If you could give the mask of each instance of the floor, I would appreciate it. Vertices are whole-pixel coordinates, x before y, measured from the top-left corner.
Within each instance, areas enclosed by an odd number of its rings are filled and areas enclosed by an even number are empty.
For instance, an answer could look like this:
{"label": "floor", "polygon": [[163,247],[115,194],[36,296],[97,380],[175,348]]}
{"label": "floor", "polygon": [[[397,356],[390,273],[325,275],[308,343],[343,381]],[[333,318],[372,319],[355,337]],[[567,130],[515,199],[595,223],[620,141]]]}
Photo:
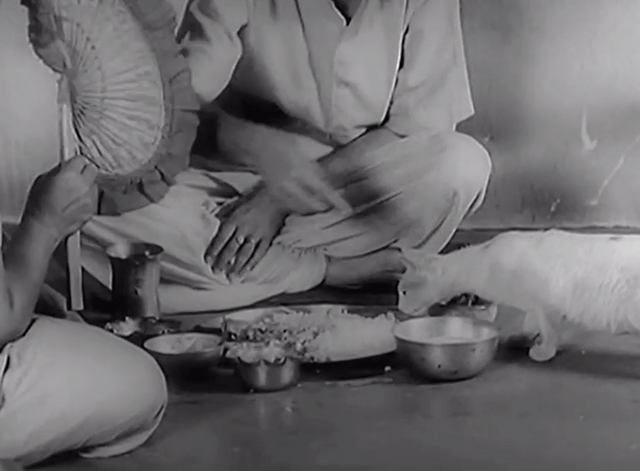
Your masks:
{"label": "floor", "polygon": [[[587,337],[547,365],[532,364],[522,353],[502,351],[499,359],[482,375],[470,381],[440,385],[422,383],[395,365],[393,360],[335,370],[308,371],[302,386],[289,391],[267,394],[244,394],[228,373],[208,380],[175,380],[166,419],[150,442],[130,456],[107,460],[61,462],[44,468],[48,471],[131,471],[140,469],[173,470],[188,467],[188,471],[233,470],[421,470],[427,468],[437,470],[491,469],[501,471],[637,469],[640,462],[640,341],[631,337],[615,339],[597,336]],[[395,366],[390,372],[383,373],[386,365]]]}
{"label": "floor", "polygon": [[[638,469],[640,462],[640,338],[585,334],[567,330],[567,350],[547,365],[532,364],[525,353],[502,348],[497,361],[481,376],[461,383],[428,384],[414,378],[392,357],[307,371],[300,387],[288,391],[266,394],[245,394],[228,372],[200,379],[180,379],[171,375],[171,401],[164,421],[151,441],[134,453],[115,459],[87,461],[66,459],[40,468],[49,471],[125,471],[142,469],[203,471],[282,470],[441,470],[488,469],[506,471]],[[505,339],[521,329],[522,316],[501,308],[497,322]],[[288,302],[353,299],[354,293],[316,291]],[[362,304],[386,304],[393,301],[393,293],[382,289],[358,297]]]}

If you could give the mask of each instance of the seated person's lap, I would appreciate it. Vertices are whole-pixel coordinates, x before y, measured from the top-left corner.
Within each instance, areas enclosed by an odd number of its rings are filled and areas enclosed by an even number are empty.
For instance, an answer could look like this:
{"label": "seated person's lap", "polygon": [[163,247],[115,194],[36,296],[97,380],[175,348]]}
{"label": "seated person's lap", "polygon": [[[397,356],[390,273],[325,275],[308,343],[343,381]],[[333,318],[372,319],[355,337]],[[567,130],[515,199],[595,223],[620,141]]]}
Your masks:
{"label": "seated person's lap", "polygon": [[[265,258],[241,283],[243,290],[238,292],[223,274],[213,273],[204,260],[204,251],[218,228],[217,209],[228,200],[228,183],[243,192],[259,179],[255,175],[242,179],[241,174],[225,172],[213,173],[192,169],[179,176],[178,183],[161,202],[118,217],[97,217],[84,227],[85,242],[95,244],[85,258],[85,267],[98,279],[108,284],[108,261],[102,252],[105,246],[121,240],[144,240],[164,246],[163,265],[163,281],[178,284],[161,290],[160,296],[165,313],[209,309],[226,309],[243,306],[282,293],[303,291],[317,286],[323,280],[324,256],[343,258],[366,255],[406,238],[409,245],[421,244],[427,250],[437,252],[449,239],[464,216],[482,200],[491,165],[486,151],[470,137],[455,133],[425,133],[410,137],[373,154],[360,157],[362,169],[383,194],[376,196],[369,206],[367,221],[333,212],[309,216],[291,216]],[[360,179],[356,179],[352,192],[362,193]],[[215,298],[205,295],[202,291],[217,292]],[[189,298],[188,302],[177,301],[179,297]],[[408,218],[397,217],[401,213],[406,213]],[[386,217],[380,214],[380,208],[385,211]],[[255,296],[249,290],[255,286]],[[172,296],[164,292],[172,289]]]}
{"label": "seated person's lap", "polygon": [[140,349],[100,329],[79,323],[39,316],[23,337],[7,345],[3,351],[8,361],[3,375],[0,375],[0,393],[2,397],[0,408],[0,430],[9,430],[0,442],[0,458],[18,459],[28,465],[60,452],[78,450],[89,456],[111,456],[130,451],[143,443],[157,427],[166,407],[167,395],[164,377],[154,360]]}

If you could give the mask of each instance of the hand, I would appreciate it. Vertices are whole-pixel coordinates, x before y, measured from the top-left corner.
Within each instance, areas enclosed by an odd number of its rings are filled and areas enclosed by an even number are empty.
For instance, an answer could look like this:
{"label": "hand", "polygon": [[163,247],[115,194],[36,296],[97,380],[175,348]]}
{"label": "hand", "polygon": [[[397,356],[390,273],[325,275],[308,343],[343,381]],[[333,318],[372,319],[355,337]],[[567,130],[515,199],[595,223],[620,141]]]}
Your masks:
{"label": "hand", "polygon": [[304,215],[320,213],[333,209],[350,212],[351,208],[349,204],[335,188],[328,182],[324,171],[317,162],[285,153],[275,158],[268,158],[259,165],[261,174],[266,188],[280,207],[288,211]]}
{"label": "hand", "polygon": [[283,226],[287,214],[275,205],[262,186],[257,190],[239,199],[237,203],[225,209],[218,215],[221,220],[221,224],[205,253],[205,259],[214,272],[226,272],[227,276],[234,277],[241,277],[256,266],[270,248],[272,242]]}
{"label": "hand", "polygon": [[98,192],[95,180],[98,172],[96,167],[82,156],[77,156],[61,164],[48,172],[41,175],[35,180],[30,190],[24,211],[23,220],[35,222],[51,231],[56,240],[60,240],[66,236],[78,230],[96,213]]}

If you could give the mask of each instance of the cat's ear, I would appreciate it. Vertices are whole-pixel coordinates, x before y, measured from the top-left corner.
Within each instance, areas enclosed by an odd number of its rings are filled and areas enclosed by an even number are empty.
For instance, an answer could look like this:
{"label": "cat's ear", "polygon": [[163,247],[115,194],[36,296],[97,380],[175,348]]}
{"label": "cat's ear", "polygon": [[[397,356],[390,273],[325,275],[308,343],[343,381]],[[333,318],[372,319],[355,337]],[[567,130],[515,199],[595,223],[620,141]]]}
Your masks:
{"label": "cat's ear", "polygon": [[401,260],[407,270],[418,271],[422,265],[422,261],[424,254],[418,250],[409,248],[401,248],[402,256]]}
{"label": "cat's ear", "polygon": [[401,261],[403,265],[407,271],[417,271],[418,267],[414,259],[410,258],[404,254],[403,254],[401,258]]}
{"label": "cat's ear", "polygon": [[429,268],[440,256],[436,254],[428,254],[420,250],[408,248],[402,248],[402,261],[405,267],[414,271],[423,271]]}

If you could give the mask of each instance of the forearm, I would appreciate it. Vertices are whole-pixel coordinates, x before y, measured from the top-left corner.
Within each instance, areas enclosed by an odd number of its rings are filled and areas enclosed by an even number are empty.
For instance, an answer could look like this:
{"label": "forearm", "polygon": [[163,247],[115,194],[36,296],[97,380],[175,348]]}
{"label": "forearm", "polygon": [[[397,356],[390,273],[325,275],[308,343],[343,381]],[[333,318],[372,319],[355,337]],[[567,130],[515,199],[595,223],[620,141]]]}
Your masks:
{"label": "forearm", "polygon": [[[387,128],[381,127],[370,131],[347,145],[340,147],[318,159],[318,163],[323,170],[330,184],[340,192],[354,175],[361,174],[366,166],[365,159],[367,154],[378,151],[394,143],[403,138]],[[257,153],[255,144],[248,144],[251,152],[239,153],[247,159],[246,164],[255,167],[260,174],[260,166],[269,165],[271,155],[278,151],[283,152],[293,152],[298,156],[302,151],[296,148],[295,143],[288,147],[284,143],[290,140],[292,135],[288,133],[281,133],[288,135],[280,142],[275,138],[271,130],[271,139],[265,141],[264,145],[259,147],[263,152]],[[289,210],[278,203],[275,199],[271,199],[272,203],[278,207],[285,217],[290,214]],[[269,197],[267,188],[262,184],[256,188],[265,198]],[[249,141],[240,139],[240,143],[245,143]],[[247,126],[255,126],[252,122]]]}
{"label": "forearm", "polygon": [[401,139],[401,137],[386,127],[380,127],[371,130],[345,146],[337,148],[336,150],[321,158],[318,162],[329,177],[339,177],[345,173],[354,169],[363,158],[367,154],[378,150]]}
{"label": "forearm", "polygon": [[0,347],[22,335],[31,320],[47,270],[50,259],[59,240],[48,227],[43,226],[32,220],[23,220],[3,251],[4,275],[1,297]]}

